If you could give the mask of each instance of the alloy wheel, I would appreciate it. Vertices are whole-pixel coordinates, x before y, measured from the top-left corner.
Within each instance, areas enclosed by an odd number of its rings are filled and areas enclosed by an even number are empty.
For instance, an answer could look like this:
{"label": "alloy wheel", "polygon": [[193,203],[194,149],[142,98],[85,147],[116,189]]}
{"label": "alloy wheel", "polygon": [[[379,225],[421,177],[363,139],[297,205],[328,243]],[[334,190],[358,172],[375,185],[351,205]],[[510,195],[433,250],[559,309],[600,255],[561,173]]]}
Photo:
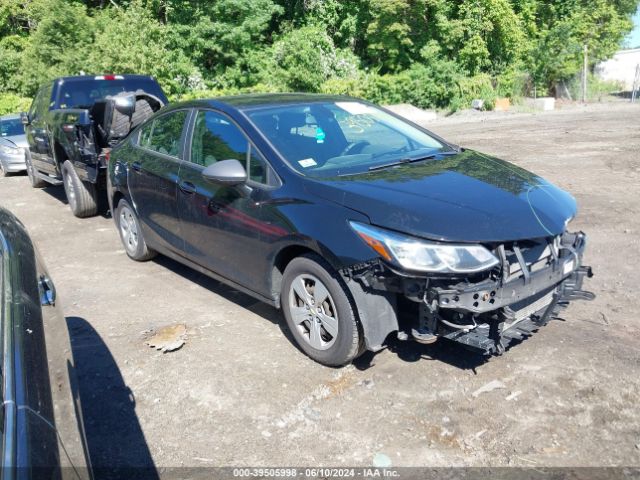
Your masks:
{"label": "alloy wheel", "polygon": [[137,225],[133,213],[129,207],[125,206],[121,208],[119,216],[119,225],[123,243],[126,249],[132,254],[138,249],[138,234]]}
{"label": "alloy wheel", "polygon": [[301,337],[313,348],[319,350],[326,350],[334,344],[338,336],[338,319],[337,310],[333,299],[326,286],[316,277],[310,274],[301,274],[294,279],[291,285],[289,293],[289,307],[293,321]]}

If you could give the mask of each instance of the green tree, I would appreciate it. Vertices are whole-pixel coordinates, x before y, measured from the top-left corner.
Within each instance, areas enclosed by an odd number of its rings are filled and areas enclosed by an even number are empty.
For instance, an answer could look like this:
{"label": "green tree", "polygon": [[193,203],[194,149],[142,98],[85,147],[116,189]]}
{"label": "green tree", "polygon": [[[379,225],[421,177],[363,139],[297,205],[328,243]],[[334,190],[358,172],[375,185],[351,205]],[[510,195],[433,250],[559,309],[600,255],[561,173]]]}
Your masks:
{"label": "green tree", "polygon": [[22,52],[22,59],[20,67],[21,75],[17,80],[17,90],[25,94],[32,95],[41,83],[54,77],[63,75],[76,74],[82,71],[86,64],[87,48],[92,42],[93,21],[87,14],[85,6],[79,3],[60,0],[46,0],[33,3],[31,7],[29,21],[36,27],[29,37],[29,41]]}
{"label": "green tree", "polygon": [[357,74],[357,59],[350,52],[337,50],[330,36],[318,25],[309,25],[298,29],[294,29],[281,36],[275,43],[272,49],[272,69],[274,70],[276,79],[287,89],[309,91],[318,91],[323,82],[333,77],[349,77]]}
{"label": "green tree", "polygon": [[141,3],[135,2],[126,9],[106,9],[100,12],[95,21],[95,38],[86,58],[85,69],[92,73],[142,73],[155,76],[169,93],[180,93],[198,82],[201,74],[185,54],[180,50],[171,48],[171,32],[168,26],[162,24],[152,16],[150,11],[143,7]]}

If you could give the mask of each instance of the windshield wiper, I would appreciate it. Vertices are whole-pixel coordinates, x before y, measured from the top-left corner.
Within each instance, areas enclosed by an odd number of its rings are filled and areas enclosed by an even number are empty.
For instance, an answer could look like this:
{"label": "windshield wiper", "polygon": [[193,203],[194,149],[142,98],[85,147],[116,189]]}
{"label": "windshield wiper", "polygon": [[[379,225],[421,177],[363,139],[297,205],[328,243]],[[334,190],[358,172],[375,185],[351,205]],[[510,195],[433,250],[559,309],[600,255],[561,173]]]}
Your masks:
{"label": "windshield wiper", "polygon": [[374,171],[389,168],[395,166],[412,163],[428,160],[432,159],[438,156],[443,156],[456,155],[461,152],[455,151],[441,151],[437,152],[434,152],[427,155],[411,158],[403,158],[384,164],[371,166],[367,169],[370,171]]}

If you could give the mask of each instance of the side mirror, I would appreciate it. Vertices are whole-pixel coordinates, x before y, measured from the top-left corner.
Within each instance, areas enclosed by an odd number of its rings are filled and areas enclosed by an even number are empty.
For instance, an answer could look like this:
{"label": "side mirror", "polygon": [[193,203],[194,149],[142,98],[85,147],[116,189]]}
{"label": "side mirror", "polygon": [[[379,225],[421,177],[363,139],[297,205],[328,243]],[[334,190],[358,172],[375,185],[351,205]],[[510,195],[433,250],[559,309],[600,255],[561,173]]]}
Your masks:
{"label": "side mirror", "polygon": [[229,159],[216,162],[204,169],[202,175],[206,180],[215,183],[229,186],[243,184],[247,179],[247,174],[243,165],[237,159]]}
{"label": "side mirror", "polygon": [[31,120],[28,113],[24,112],[21,112],[20,115],[21,123],[25,126],[29,125],[31,122]]}

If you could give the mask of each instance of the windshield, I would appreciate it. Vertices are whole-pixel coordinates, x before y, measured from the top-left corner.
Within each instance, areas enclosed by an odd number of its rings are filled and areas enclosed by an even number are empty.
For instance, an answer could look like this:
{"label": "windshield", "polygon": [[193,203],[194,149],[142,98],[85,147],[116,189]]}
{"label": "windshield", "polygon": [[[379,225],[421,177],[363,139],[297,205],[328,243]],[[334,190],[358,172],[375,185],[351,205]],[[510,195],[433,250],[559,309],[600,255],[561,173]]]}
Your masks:
{"label": "windshield", "polygon": [[124,92],[134,92],[138,90],[142,90],[161,99],[166,104],[167,100],[159,85],[154,81],[150,79],[133,79],[124,77],[124,79],[104,80],[96,80],[92,78],[84,80],[77,80],[67,81],[61,85],[57,102],[57,108],[62,109],[89,108],[98,100]]}
{"label": "windshield", "polygon": [[246,111],[249,117],[295,170],[304,174],[320,177],[354,174],[368,171],[372,167],[388,164],[404,159],[415,159],[451,149],[424,132],[375,107],[355,101],[312,103],[263,108]]}
{"label": "windshield", "polygon": [[20,135],[24,135],[24,128],[19,117],[14,119],[6,119],[4,120],[0,119],[0,136],[5,137]]}

